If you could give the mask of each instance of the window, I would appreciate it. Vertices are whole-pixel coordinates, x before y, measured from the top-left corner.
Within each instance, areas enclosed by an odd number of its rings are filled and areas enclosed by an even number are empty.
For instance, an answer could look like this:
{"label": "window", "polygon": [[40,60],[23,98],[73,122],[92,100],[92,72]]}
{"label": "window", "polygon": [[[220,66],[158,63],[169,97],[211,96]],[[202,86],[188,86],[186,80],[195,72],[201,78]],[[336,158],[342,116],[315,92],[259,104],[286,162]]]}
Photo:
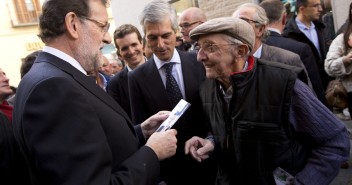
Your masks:
{"label": "window", "polygon": [[9,7],[12,19],[12,24],[15,26],[38,24],[38,19],[41,12],[41,4],[39,0],[12,0],[9,5],[8,7]]}

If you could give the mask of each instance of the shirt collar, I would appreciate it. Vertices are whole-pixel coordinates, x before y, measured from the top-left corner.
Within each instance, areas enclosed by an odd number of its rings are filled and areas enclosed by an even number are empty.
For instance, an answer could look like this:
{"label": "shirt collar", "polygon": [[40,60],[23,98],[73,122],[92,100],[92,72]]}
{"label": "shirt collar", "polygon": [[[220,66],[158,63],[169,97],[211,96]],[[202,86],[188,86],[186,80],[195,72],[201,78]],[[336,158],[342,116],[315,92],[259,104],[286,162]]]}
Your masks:
{"label": "shirt collar", "polygon": [[160,60],[157,56],[153,54],[153,57],[158,70],[164,65],[164,63],[168,62],[172,62],[176,63],[181,64],[181,61],[180,56],[176,49],[174,49],[173,55],[171,59],[168,61],[164,61]]}
{"label": "shirt collar", "polygon": [[262,43],[260,46],[253,55],[253,56],[257,58],[261,58],[262,52]]}
{"label": "shirt collar", "polygon": [[295,22],[296,20],[297,25],[300,30],[304,30],[315,29],[315,26],[313,22],[311,22],[311,24],[310,28],[308,27],[304,24],[296,17]]}
{"label": "shirt collar", "polygon": [[267,28],[267,30],[275,32],[281,35],[281,33],[279,29],[273,28]]}
{"label": "shirt collar", "polygon": [[78,70],[82,72],[83,74],[87,75],[87,73],[80,64],[79,62],[72,57],[61,51],[55,48],[47,46],[44,46],[43,50],[41,51],[49,53],[65,61],[70,64]]}

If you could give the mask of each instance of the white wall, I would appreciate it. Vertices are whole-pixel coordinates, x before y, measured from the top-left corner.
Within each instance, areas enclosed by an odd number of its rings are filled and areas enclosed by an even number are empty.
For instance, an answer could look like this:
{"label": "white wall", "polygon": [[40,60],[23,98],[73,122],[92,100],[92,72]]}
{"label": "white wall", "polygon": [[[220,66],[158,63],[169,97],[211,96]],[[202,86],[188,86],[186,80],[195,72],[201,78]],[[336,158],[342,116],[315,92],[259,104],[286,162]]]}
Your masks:
{"label": "white wall", "polygon": [[128,4],[125,0],[112,0],[111,3],[111,8],[116,27],[118,27],[123,24],[131,24],[137,27],[143,36],[144,34],[142,28],[139,23],[138,17],[140,13],[143,9],[146,4],[152,1],[153,0],[128,0]]}
{"label": "white wall", "polygon": [[331,0],[332,7],[333,11],[334,21],[335,30],[337,31],[342,25],[346,20],[347,19],[349,6],[351,2],[351,0]]}

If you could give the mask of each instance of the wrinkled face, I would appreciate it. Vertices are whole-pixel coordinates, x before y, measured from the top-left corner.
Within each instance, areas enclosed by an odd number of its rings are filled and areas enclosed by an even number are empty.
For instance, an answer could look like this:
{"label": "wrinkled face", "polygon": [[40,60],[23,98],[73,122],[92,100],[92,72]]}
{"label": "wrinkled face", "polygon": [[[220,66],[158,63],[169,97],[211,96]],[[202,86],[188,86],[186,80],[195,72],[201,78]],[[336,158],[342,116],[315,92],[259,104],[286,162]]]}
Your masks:
{"label": "wrinkled face", "polygon": [[134,68],[140,64],[144,63],[143,46],[142,42],[138,40],[138,37],[136,33],[133,33],[126,35],[122,38],[117,38],[116,41],[117,46],[118,44],[120,54],[122,59],[127,63],[127,65],[133,69]]}
{"label": "wrinkled face", "polygon": [[100,71],[101,71],[105,74],[109,76],[113,75],[112,74],[112,69],[110,64],[107,58],[106,57],[102,57],[103,61],[101,67],[100,66]]}
{"label": "wrinkled face", "polygon": [[6,75],[5,72],[4,73],[0,67],[0,101],[2,101],[6,99],[7,97],[13,93],[12,89],[11,89],[9,84],[9,80]]}
{"label": "wrinkled face", "polygon": [[89,5],[91,10],[91,13],[89,19],[82,19],[83,22],[81,28],[79,38],[79,44],[77,44],[77,50],[73,51],[74,57],[82,66],[87,72],[97,70],[99,69],[100,62],[102,59],[102,54],[101,50],[105,44],[111,43],[111,37],[107,31],[108,25],[108,16],[106,8],[100,1],[90,1]]}
{"label": "wrinkled face", "polygon": [[194,17],[189,14],[184,14],[186,15],[181,15],[180,20],[179,18],[179,23],[180,31],[183,36],[183,41],[188,43],[192,43],[193,42],[191,38],[190,40],[189,33],[189,32],[199,25],[203,23],[202,22],[198,20],[193,18]]}
{"label": "wrinkled face", "polygon": [[303,16],[307,21],[310,21],[319,20],[321,14],[323,10],[321,5],[320,0],[308,0],[308,4],[300,9]]}
{"label": "wrinkled face", "polygon": [[202,62],[206,70],[206,77],[212,79],[216,79],[222,81],[222,79],[227,79],[233,71],[233,66],[235,62],[236,46],[226,40],[223,34],[211,34],[209,35],[203,35],[199,37],[198,43],[199,49],[197,57],[198,61]]}
{"label": "wrinkled face", "polygon": [[254,8],[250,7],[244,7],[242,8],[237,10],[233,13],[232,17],[239,18],[249,23],[253,28],[254,29],[256,38],[261,38],[263,35],[265,31],[265,26],[263,25],[259,25],[259,23],[256,19],[255,21],[256,10]]}
{"label": "wrinkled face", "polygon": [[113,61],[111,64],[112,74],[114,75],[121,71],[122,69],[122,65],[119,65],[117,61]]}
{"label": "wrinkled face", "polygon": [[146,23],[144,26],[145,33],[147,41],[147,43],[149,47],[152,51],[159,59],[164,61],[168,61],[172,58],[175,46],[176,46],[176,34],[172,27],[171,21],[167,18],[165,20],[159,23]]}

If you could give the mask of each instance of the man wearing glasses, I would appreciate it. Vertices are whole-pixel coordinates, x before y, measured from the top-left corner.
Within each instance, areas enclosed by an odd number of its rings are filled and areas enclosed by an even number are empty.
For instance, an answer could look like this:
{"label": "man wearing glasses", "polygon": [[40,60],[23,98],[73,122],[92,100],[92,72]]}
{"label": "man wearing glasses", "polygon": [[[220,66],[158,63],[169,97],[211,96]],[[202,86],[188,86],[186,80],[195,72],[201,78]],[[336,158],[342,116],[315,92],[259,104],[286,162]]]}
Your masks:
{"label": "man wearing glasses", "polygon": [[[254,47],[254,32],[250,24],[241,19],[230,17],[211,19],[190,32],[190,37],[198,42],[199,50],[197,57],[206,69],[207,80],[200,86],[200,94],[206,121],[210,128],[212,135],[208,135],[206,139],[196,136],[187,141],[185,147],[185,152],[190,155],[199,162],[204,162],[209,158],[217,157],[218,161],[217,185],[274,185],[276,180],[285,181],[290,180],[291,184],[328,185],[338,173],[341,162],[348,159],[350,146],[347,130],[343,123],[339,120],[323,105],[319,101],[308,87],[298,79],[296,74],[290,70],[295,67],[255,58],[250,54]],[[283,179],[282,174],[291,179]]]}
{"label": "man wearing glasses", "polygon": [[183,43],[191,46],[186,50],[188,51],[194,51],[195,41],[191,40],[189,36],[189,32],[197,26],[201,24],[207,20],[206,16],[202,9],[195,7],[191,7],[185,10],[184,10],[179,18],[179,23],[180,31],[183,37]]}
{"label": "man wearing glasses", "polygon": [[232,16],[243,20],[247,22],[251,25],[254,30],[255,36],[255,41],[252,53],[254,57],[267,60],[286,64],[292,66],[296,66],[302,69],[298,71],[294,71],[299,75],[299,79],[301,80],[311,87],[311,83],[306,69],[303,63],[298,55],[290,51],[279,48],[274,46],[270,46],[262,42],[269,36],[269,31],[267,30],[267,26],[269,21],[266,15],[265,10],[258,5],[253,3],[246,3],[237,7]]}
{"label": "man wearing glasses", "polygon": [[324,93],[330,78],[324,70],[324,61],[326,57],[327,49],[327,43],[324,34],[325,25],[319,21],[320,16],[323,11],[320,0],[297,0],[296,5],[297,17],[296,15],[291,18],[286,25],[282,34],[284,36],[295,40],[301,42],[308,44],[313,52],[316,64],[318,67],[320,77],[324,88]]}
{"label": "man wearing glasses", "polygon": [[40,19],[40,31],[39,36],[45,44],[45,46],[28,73],[23,77],[18,88],[13,114],[14,134],[25,157],[32,181],[25,184],[56,184],[93,185],[136,184],[155,185],[158,181],[160,170],[160,161],[176,154],[177,131],[173,129],[163,132],[153,133],[168,116],[168,111],[161,111],[152,116],[142,123],[133,127],[129,117],[117,103],[87,75],[96,70],[102,58],[102,46],[111,42],[111,38],[108,32],[109,27],[107,9],[107,0],[72,0],[68,1],[56,0],[45,1]]}

